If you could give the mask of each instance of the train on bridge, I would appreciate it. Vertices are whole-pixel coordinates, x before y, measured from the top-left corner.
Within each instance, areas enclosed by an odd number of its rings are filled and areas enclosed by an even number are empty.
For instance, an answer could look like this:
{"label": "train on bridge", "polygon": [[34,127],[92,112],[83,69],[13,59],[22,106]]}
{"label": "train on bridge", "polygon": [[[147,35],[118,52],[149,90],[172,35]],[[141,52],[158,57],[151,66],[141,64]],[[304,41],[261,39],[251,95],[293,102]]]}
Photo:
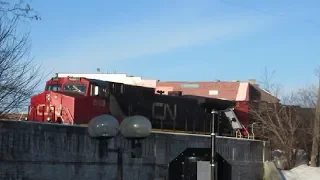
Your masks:
{"label": "train on bridge", "polygon": [[[57,123],[79,125],[87,125],[92,118],[106,114],[114,116],[120,122],[128,116],[141,115],[148,118],[151,122],[154,131],[165,131],[191,133],[209,134],[211,131],[212,116],[217,116],[217,122],[216,131],[220,135],[234,136],[240,134],[245,136],[249,133],[238,119],[233,110],[235,103],[233,101],[189,95],[182,95],[178,93],[170,93],[170,95],[163,95],[155,93],[155,88],[143,87],[116,82],[93,79],[82,77],[54,77],[46,82],[45,91],[32,97],[29,107],[27,120],[31,121]],[[212,113],[213,109],[219,113]]]}

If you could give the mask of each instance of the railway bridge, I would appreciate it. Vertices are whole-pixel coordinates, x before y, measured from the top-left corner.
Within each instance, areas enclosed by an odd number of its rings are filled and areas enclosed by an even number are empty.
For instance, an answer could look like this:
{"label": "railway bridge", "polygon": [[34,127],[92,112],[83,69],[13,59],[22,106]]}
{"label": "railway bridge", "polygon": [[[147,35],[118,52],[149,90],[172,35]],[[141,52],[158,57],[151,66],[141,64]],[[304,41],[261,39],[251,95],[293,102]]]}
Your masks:
{"label": "railway bridge", "polygon": [[[206,135],[201,135],[166,132],[154,132],[147,138],[142,141],[142,147],[141,158],[131,158],[130,154],[126,153],[122,153],[122,159],[120,163],[116,152],[111,152],[107,149],[117,148],[128,149],[131,143],[120,136],[106,141],[101,141],[90,138],[85,127],[54,124],[19,121],[0,121],[0,166],[1,170],[0,175],[0,179],[12,179],[19,180],[24,179],[41,180],[54,179],[58,180],[77,179],[81,180],[116,179],[119,175],[119,166],[123,168],[122,174],[124,180],[169,180],[169,164],[188,148],[210,148],[210,136]],[[269,155],[268,144],[262,141],[225,137],[217,137],[217,151],[230,166],[230,179],[237,180],[251,180],[262,179],[263,175],[263,161],[269,160]]]}

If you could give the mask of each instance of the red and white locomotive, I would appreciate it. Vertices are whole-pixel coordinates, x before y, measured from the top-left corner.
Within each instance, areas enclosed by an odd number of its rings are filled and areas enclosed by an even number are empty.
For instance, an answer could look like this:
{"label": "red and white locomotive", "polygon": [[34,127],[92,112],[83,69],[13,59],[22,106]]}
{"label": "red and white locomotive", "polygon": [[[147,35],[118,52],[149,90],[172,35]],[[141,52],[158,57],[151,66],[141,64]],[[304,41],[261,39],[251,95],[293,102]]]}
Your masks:
{"label": "red and white locomotive", "polygon": [[231,101],[189,95],[173,96],[155,94],[155,89],[146,87],[137,86],[114,82],[101,80],[77,77],[55,77],[46,82],[45,91],[32,97],[29,108],[28,121],[46,122],[66,124],[70,124],[87,125],[92,118],[103,115],[113,115],[120,123],[125,117],[137,115],[141,115],[149,119],[151,122],[153,130],[182,132],[197,133],[211,133],[212,110],[218,110],[218,124],[216,132],[220,134],[233,134],[237,131],[245,129],[239,121],[233,111],[233,107],[235,106],[235,102]]}

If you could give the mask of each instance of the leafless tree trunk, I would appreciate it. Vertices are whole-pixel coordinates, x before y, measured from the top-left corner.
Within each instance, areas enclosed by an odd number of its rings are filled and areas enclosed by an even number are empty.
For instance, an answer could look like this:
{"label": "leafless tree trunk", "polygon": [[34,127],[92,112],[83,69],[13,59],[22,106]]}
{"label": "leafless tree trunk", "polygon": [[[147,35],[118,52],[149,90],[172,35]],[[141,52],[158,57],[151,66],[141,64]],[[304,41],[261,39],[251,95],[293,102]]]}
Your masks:
{"label": "leafless tree trunk", "polygon": [[319,142],[320,124],[320,68],[318,68],[316,73],[319,79],[318,96],[317,101],[316,110],[313,129],[313,140],[312,147],[311,158],[311,162],[310,166],[315,167],[317,167],[319,164],[318,160],[319,158]]}
{"label": "leafless tree trunk", "polygon": [[20,20],[26,20],[39,19],[38,15],[34,11],[28,4],[21,1],[17,4],[13,4],[9,1],[0,1],[0,117],[8,113],[16,110],[20,110],[27,107],[26,101],[34,94],[35,90],[43,76],[40,70],[40,67],[33,64],[32,59],[29,58],[29,54],[31,46],[29,35],[29,33],[19,34],[18,32]]}

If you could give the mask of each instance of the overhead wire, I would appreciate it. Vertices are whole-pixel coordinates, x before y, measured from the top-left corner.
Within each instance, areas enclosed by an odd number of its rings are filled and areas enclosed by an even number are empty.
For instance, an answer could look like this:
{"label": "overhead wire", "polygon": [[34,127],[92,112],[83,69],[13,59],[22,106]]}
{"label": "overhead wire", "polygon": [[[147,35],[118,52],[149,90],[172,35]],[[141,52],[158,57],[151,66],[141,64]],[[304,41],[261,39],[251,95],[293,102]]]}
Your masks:
{"label": "overhead wire", "polygon": [[235,3],[225,0],[217,0],[220,2],[226,4],[230,6],[238,7],[244,9],[246,9],[252,11],[258,12],[266,15],[280,17],[290,20],[296,21],[300,21],[308,24],[315,25],[317,22],[307,19],[302,19],[298,17],[294,17],[294,18],[283,14],[281,13],[273,13],[268,10],[257,8],[250,7],[244,6],[239,3]]}

